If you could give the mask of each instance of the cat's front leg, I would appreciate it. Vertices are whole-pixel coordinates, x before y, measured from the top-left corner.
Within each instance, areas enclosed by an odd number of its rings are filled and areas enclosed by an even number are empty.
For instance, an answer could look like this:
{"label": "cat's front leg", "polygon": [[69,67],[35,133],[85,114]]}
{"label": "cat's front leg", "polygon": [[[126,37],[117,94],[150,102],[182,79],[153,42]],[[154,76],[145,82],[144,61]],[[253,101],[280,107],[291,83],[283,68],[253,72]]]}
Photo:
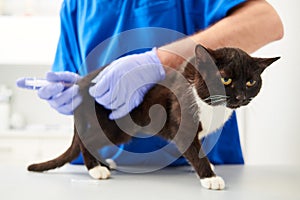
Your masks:
{"label": "cat's front leg", "polygon": [[190,163],[194,168],[198,175],[199,175],[201,184],[204,188],[215,190],[221,190],[225,188],[225,183],[222,177],[218,176],[214,173],[213,168],[206,155],[203,151],[201,147],[200,141],[199,141],[196,136],[192,143],[189,147],[184,153],[184,156]]}

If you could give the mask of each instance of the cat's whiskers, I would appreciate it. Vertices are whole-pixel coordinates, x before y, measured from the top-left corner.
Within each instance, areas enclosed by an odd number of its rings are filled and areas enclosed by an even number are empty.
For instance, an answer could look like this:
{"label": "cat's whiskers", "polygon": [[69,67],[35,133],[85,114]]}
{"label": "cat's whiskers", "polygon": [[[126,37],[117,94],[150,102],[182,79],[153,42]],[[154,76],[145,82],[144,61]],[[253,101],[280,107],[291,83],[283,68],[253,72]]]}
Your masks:
{"label": "cat's whiskers", "polygon": [[230,96],[222,95],[213,95],[211,96],[210,96],[207,98],[203,100],[210,105],[216,105],[214,104],[223,105],[223,104],[226,105],[227,101],[227,100],[229,97]]}
{"label": "cat's whiskers", "polygon": [[204,101],[213,100],[221,99],[225,99],[229,98],[229,96],[223,95],[214,95],[210,96],[204,99]]}
{"label": "cat's whiskers", "polygon": [[212,97],[210,98],[219,97],[230,97],[226,95],[213,95],[209,97]]}
{"label": "cat's whiskers", "polygon": [[223,99],[218,99],[210,101],[209,104],[209,105],[220,104],[218,105],[226,104],[227,100],[227,98],[221,98]]}

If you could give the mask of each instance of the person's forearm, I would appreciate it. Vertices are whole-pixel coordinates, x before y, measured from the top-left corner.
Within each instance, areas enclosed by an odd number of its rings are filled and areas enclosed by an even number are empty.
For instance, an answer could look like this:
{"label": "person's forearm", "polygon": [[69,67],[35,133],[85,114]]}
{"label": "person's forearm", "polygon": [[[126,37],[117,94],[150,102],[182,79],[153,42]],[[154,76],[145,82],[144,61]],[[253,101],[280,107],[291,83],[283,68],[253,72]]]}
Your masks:
{"label": "person's forearm", "polygon": [[213,26],[206,30],[198,34],[193,35],[192,38],[196,43],[200,43],[210,48],[217,48],[225,46],[236,47],[240,48],[249,53],[251,53],[255,51],[266,44],[275,40],[282,38],[283,34],[283,26],[279,17],[274,9],[266,1],[262,0],[250,0],[237,8],[227,17],[217,23]]}
{"label": "person's forearm", "polygon": [[206,47],[214,49],[227,46],[230,47],[238,47],[249,53],[251,53],[270,42],[281,39],[283,35],[283,26],[279,16],[273,8],[273,7],[263,0],[251,0],[242,4],[233,10],[228,17],[225,18],[208,28],[184,39],[159,48],[158,51],[158,55],[163,65],[174,68],[178,67],[186,58],[193,56],[195,44],[201,44]]}

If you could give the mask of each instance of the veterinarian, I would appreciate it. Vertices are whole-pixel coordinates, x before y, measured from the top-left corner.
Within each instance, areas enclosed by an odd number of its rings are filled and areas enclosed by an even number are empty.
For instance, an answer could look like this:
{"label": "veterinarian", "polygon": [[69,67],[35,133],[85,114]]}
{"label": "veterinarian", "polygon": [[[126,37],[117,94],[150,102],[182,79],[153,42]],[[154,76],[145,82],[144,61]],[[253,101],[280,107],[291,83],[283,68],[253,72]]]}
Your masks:
{"label": "veterinarian", "polygon": [[[65,0],[62,5],[61,12],[61,32],[52,69],[53,73],[48,74],[48,81],[55,82],[38,90],[38,94],[41,99],[45,99],[54,109],[63,114],[72,115],[74,110],[80,103],[82,99],[78,92],[78,85],[66,88],[60,82],[73,82],[97,67],[103,66],[115,60],[108,68],[102,76],[95,80],[96,84],[90,89],[90,93],[101,105],[114,110],[110,116],[111,119],[118,119],[140,104],[144,94],[152,87],[143,83],[155,83],[163,79],[168,70],[165,66],[176,68],[184,61],[186,57],[193,56],[195,46],[189,44],[189,40],[213,49],[227,46],[238,47],[251,53],[268,43],[280,39],[283,35],[283,28],[279,17],[273,7],[264,0],[191,0],[187,1],[181,0],[158,1],[154,0],[124,0],[116,1],[94,0],[87,1],[81,0]],[[183,165],[188,163],[183,157],[177,158],[172,157],[172,152],[163,152],[159,158],[152,158],[142,157],[138,159],[132,159],[122,155],[122,150],[133,152],[150,152],[161,148],[168,143],[160,138],[154,136],[149,138],[135,138],[128,143],[120,146],[121,151],[108,147],[102,150],[103,157],[112,158],[120,165],[158,164],[161,159],[174,159],[171,165]],[[239,137],[236,117],[235,113],[224,127],[221,134],[213,134],[204,140],[213,142],[213,148],[208,150],[208,157],[213,164],[240,164],[244,163]],[[134,73],[127,79],[122,78],[122,82],[126,87],[126,91],[118,91],[117,97],[114,93],[115,82],[130,70]],[[162,28],[157,31],[170,30],[174,32],[161,41],[161,35],[154,31],[153,27]],[[151,63],[147,71],[133,70],[141,65]],[[117,38],[124,33],[130,33],[135,30],[129,39]],[[136,93],[132,91],[136,86],[140,86]],[[122,59],[118,58],[125,53],[126,57]],[[177,152],[175,145],[172,151]],[[83,162],[79,159],[75,163]],[[132,56],[133,53],[141,53]],[[117,103],[111,104],[112,100]]]}

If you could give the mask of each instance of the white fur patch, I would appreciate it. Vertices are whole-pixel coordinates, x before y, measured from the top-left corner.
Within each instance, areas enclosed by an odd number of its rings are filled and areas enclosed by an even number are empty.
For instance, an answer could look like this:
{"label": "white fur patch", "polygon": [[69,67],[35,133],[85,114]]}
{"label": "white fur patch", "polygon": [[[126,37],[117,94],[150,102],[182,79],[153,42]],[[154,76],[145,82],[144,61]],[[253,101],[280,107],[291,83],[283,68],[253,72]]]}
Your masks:
{"label": "white fur patch", "polygon": [[215,168],[213,164],[211,162],[210,164],[211,169],[213,172]]}
{"label": "white fur patch", "polygon": [[89,170],[89,172],[90,176],[94,178],[95,179],[107,179],[109,178],[111,174],[109,170],[109,169],[106,168],[106,167],[98,165],[98,166],[95,167]]}
{"label": "white fur patch", "polygon": [[207,189],[217,190],[221,190],[225,188],[225,183],[222,177],[218,176],[214,177],[207,178],[201,179],[200,178],[201,184],[202,186]]}
{"label": "white fur patch", "polygon": [[198,111],[199,109],[198,115],[202,125],[203,130],[198,133],[199,140],[200,139],[209,134],[217,130],[222,127],[232,114],[233,111],[225,106],[213,106],[209,105],[202,100],[198,95],[196,90],[195,87],[192,87],[192,92],[194,96],[196,103],[198,106]]}
{"label": "white fur patch", "polygon": [[113,170],[117,169],[117,165],[115,161],[112,159],[107,159],[105,160],[109,165],[110,169],[114,169]]}

